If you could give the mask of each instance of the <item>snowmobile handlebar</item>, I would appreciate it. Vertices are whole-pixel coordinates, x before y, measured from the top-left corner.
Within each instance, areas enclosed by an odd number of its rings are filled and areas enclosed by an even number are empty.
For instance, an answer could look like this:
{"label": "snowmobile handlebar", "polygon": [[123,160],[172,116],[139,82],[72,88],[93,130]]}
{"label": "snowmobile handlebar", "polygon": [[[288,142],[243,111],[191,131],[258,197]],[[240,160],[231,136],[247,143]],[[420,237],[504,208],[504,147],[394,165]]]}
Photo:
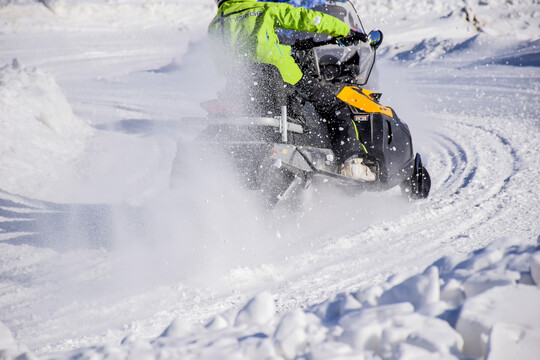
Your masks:
{"label": "snowmobile handlebar", "polygon": [[328,40],[320,42],[319,41],[315,42],[313,38],[309,38],[301,40],[298,40],[291,46],[293,50],[310,50],[314,48],[332,44],[336,45],[340,44],[340,41],[343,45],[343,42],[331,36]]}
{"label": "snowmobile handlebar", "polygon": [[329,39],[325,41],[316,41],[312,38],[302,39],[304,40],[298,40],[291,46],[294,51],[301,50],[310,50],[317,47],[321,47],[327,45],[335,45],[346,46],[355,45],[359,40],[352,36],[348,36],[340,38],[330,37],[329,35]]}
{"label": "snowmobile handlebar", "polygon": [[383,40],[383,33],[379,30],[376,29],[367,34],[362,31],[352,29],[347,36],[338,38],[330,36],[328,36],[327,40],[321,41],[315,41],[314,38],[309,38],[301,40],[297,40],[291,47],[293,51],[304,50],[310,50],[314,48],[332,44],[333,45],[347,46],[356,45],[360,42],[367,43],[375,50],[380,46]]}

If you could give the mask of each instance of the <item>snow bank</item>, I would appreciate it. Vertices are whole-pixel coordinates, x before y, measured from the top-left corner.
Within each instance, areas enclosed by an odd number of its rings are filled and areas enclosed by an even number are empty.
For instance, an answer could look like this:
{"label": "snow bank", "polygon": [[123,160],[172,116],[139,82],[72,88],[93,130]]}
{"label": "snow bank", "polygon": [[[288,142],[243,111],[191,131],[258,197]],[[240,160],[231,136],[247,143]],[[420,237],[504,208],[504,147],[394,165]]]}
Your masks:
{"label": "snow bank", "polygon": [[[369,16],[376,17],[386,24],[391,24],[388,17],[399,14],[398,26],[404,24],[406,20],[417,18],[425,31],[424,25],[431,23],[430,19],[436,20],[441,25],[435,34],[443,34],[449,31],[445,36],[452,36],[452,33],[461,32],[459,28],[446,27],[440,20],[453,19],[460,19],[463,26],[467,24],[472,27],[466,31],[474,31],[483,32],[493,35],[523,39],[539,39],[540,35],[537,31],[540,20],[540,15],[535,0],[516,0],[512,1],[500,0],[469,0],[439,1],[428,0],[414,1],[385,0],[374,2],[365,2],[357,0],[352,0],[360,14],[369,14]],[[409,30],[419,29],[413,26]]]}
{"label": "snow bank", "polygon": [[206,21],[194,23],[193,20],[215,10],[215,3],[211,1],[191,1],[163,0],[159,1],[139,0],[126,1],[122,0],[87,0],[83,1],[75,0],[14,0],[10,1],[0,0],[0,29],[5,32],[17,31],[19,29],[26,31],[33,29],[59,30],[87,28],[128,28],[137,27],[144,28],[152,26],[176,26],[182,28],[191,23],[195,26],[201,25],[206,28]]}
{"label": "snow bank", "polygon": [[459,59],[466,57],[477,59],[485,54],[487,45],[491,49],[512,47],[516,49],[529,48],[537,48],[537,42],[540,38],[540,12],[534,0],[505,1],[501,0],[430,1],[432,0],[414,1],[385,0],[374,2],[365,2],[356,0],[354,3],[368,31],[374,28],[380,28],[386,36],[379,53],[379,57],[386,57],[405,62],[431,62],[457,54]]}
{"label": "snow bank", "polygon": [[55,359],[86,358],[98,359],[113,358],[125,358],[131,356],[166,359],[209,359],[218,358],[241,359],[292,359],[296,358],[315,359],[407,359],[430,358],[446,359],[475,358],[503,359],[510,358],[533,359],[540,351],[540,282],[535,281],[540,253],[540,246],[524,245],[518,241],[508,239],[495,242],[485,248],[470,254],[462,254],[441,258],[421,273],[399,282],[394,277],[381,284],[352,293],[343,293],[307,309],[294,309],[284,314],[277,314],[274,297],[268,291],[257,295],[238,311],[228,311],[213,318],[204,326],[194,326],[177,318],[160,336],[152,340],[136,339],[129,335],[119,346],[98,346],[48,356]]}
{"label": "snow bank", "polygon": [[11,63],[0,68],[0,131],[2,138],[0,145],[0,162],[1,166],[0,189],[21,191],[21,187],[29,189],[29,193],[34,193],[35,188],[40,186],[40,182],[51,182],[58,178],[66,164],[72,161],[84,150],[87,139],[94,132],[87,124],[75,116],[63,93],[51,76],[37,69],[26,68],[16,59]]}

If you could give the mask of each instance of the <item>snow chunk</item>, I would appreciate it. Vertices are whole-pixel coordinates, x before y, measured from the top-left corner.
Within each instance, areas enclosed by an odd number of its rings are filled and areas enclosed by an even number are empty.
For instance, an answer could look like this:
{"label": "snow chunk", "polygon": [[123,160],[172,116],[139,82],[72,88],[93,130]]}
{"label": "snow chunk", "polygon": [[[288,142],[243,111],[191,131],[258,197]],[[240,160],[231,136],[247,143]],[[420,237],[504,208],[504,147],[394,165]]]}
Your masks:
{"label": "snow chunk", "polygon": [[341,359],[345,360],[348,359],[352,360],[356,359],[360,360],[365,358],[358,356],[353,356],[353,349],[347,344],[340,342],[332,341],[328,341],[323,343],[315,345],[312,349],[310,355],[310,359],[314,360]]}
{"label": "snow chunk", "polygon": [[468,298],[484,292],[496,286],[500,286],[515,285],[517,281],[521,277],[520,273],[513,271],[506,270],[502,271],[482,271],[469,277],[463,284],[465,293]]}
{"label": "snow chunk", "polygon": [[[278,358],[274,347],[271,340],[267,338],[261,339],[251,337],[241,342],[242,350],[242,356],[237,358],[246,359],[276,359]],[[223,354],[215,358],[218,359],[223,358]]]}
{"label": "snow chunk", "polygon": [[456,360],[460,358],[451,355],[447,355],[435,354],[424,349],[407,343],[400,344],[395,359],[406,360],[433,359],[442,360]]}
{"label": "snow chunk", "polygon": [[520,325],[500,323],[496,323],[491,330],[487,360],[523,359],[535,359],[540,353],[540,328],[532,329]]}
{"label": "snow chunk", "polygon": [[457,275],[466,274],[467,276],[471,274],[482,270],[487,269],[496,264],[502,260],[504,256],[504,251],[500,249],[493,249],[489,247],[483,249],[469,259],[464,261],[457,265],[454,271]]}
{"label": "snow chunk", "polygon": [[[425,316],[416,313],[400,317],[394,320],[395,327],[389,329],[388,332],[397,331],[402,334],[407,334],[407,338],[403,339],[407,343],[422,348],[434,353],[451,354],[459,354],[463,348],[464,342],[460,334],[455,331],[448,323],[442,320]],[[390,341],[388,345],[393,345]]]}
{"label": "snow chunk", "polygon": [[3,323],[0,323],[0,349],[16,349],[17,347],[15,341],[11,332]]}
{"label": "snow chunk", "polygon": [[190,335],[192,332],[191,326],[184,321],[180,319],[176,319],[167,327],[161,335],[161,337],[182,337]]}
{"label": "snow chunk", "polygon": [[340,320],[340,325],[344,327],[344,332],[340,339],[357,350],[371,351],[384,358],[391,358],[393,354],[400,353],[403,349],[399,347],[405,343],[413,346],[422,352],[437,353],[447,355],[459,354],[463,347],[463,338],[447,322],[417,313],[413,313],[413,309],[410,303],[393,304],[369,309],[363,309],[347,315]]}
{"label": "snow chunk", "polygon": [[379,285],[375,285],[377,286],[372,286],[362,290],[360,290],[354,294],[355,298],[361,303],[365,303],[366,305],[373,306],[377,306],[378,300],[384,291],[383,287]]}
{"label": "snow chunk", "polygon": [[262,292],[253,298],[246,304],[244,308],[240,310],[237,316],[235,324],[237,326],[245,324],[248,325],[263,325],[269,323],[273,318],[276,312],[275,303],[272,295],[268,292]]}
{"label": "snow chunk", "polygon": [[410,303],[399,303],[390,305],[380,306],[373,308],[364,308],[351,312],[344,316],[339,320],[339,324],[343,327],[344,331],[340,339],[356,349],[364,349],[374,351],[378,350],[380,343],[383,330],[388,323],[393,317],[404,314],[412,313],[414,309]]}
{"label": "snow chunk", "polygon": [[465,293],[461,282],[455,279],[450,279],[441,287],[440,299],[448,304],[450,308],[456,308],[462,304],[465,299]]}
{"label": "snow chunk", "polygon": [[217,315],[205,325],[206,328],[210,330],[221,330],[227,328],[229,325],[228,321],[221,315]]}
{"label": "snow chunk", "polygon": [[325,320],[331,322],[336,321],[347,312],[361,308],[362,304],[357,300],[353,294],[347,294],[341,293],[318,305],[313,308],[313,312]]}
{"label": "snow chunk", "polygon": [[467,299],[464,304],[457,322],[456,329],[463,337],[465,341],[463,353],[468,356],[481,357],[486,356],[488,342],[490,333],[493,326],[499,323],[506,323],[525,327],[540,328],[540,290],[536,287],[518,284],[513,286],[507,286],[495,287],[477,296]]}
{"label": "snow chunk", "polygon": [[303,353],[305,349],[307,340],[306,327],[307,326],[306,313],[299,309],[297,309],[284,315],[281,321],[277,327],[274,336],[277,347],[280,349],[282,354],[287,358],[294,358],[296,354]]}
{"label": "snow chunk", "polygon": [[0,359],[5,360],[32,360],[37,358],[24,347],[17,344],[10,330],[0,321]]}
{"label": "snow chunk", "polygon": [[439,301],[440,297],[439,272],[437,267],[431,266],[422,274],[410,278],[400,284],[395,286],[384,293],[380,296],[379,304],[383,305],[408,301],[414,305],[415,309],[419,309],[425,305],[433,304]]}

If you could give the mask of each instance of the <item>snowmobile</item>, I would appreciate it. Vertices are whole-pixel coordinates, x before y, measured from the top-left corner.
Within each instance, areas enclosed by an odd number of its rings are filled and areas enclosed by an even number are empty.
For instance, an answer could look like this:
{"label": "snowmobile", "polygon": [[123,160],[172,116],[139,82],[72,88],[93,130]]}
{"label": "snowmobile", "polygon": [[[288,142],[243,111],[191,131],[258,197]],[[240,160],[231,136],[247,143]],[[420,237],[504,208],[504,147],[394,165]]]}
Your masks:
{"label": "snowmobile", "polygon": [[[381,95],[361,87],[367,83],[375,62],[376,51],[383,39],[382,31],[374,30],[368,34],[368,43],[358,42],[346,38],[336,39],[327,35],[302,32],[282,32],[280,42],[291,44],[295,59],[304,73],[308,73],[333,90],[337,97],[349,105],[362,143],[367,153],[360,155],[368,175],[358,180],[340,174],[339,165],[332,150],[325,120],[319,117],[310,103],[283,82],[276,67],[260,64],[242,69],[242,76],[230,76],[224,90],[216,99],[200,104],[209,114],[204,118],[183,118],[184,122],[204,127],[197,140],[206,146],[216,146],[209,151],[225,154],[234,167],[245,188],[259,191],[268,206],[273,208],[278,202],[296,197],[303,189],[324,184],[339,187],[352,194],[358,194],[365,191],[384,191],[400,185],[403,194],[413,200],[428,197],[431,180],[419,154],[414,154],[410,129],[396,114],[393,109],[380,103]],[[355,29],[365,31],[356,10],[350,1],[330,1],[313,9],[339,18]],[[181,168],[181,155],[178,155],[172,170],[172,181]]]}

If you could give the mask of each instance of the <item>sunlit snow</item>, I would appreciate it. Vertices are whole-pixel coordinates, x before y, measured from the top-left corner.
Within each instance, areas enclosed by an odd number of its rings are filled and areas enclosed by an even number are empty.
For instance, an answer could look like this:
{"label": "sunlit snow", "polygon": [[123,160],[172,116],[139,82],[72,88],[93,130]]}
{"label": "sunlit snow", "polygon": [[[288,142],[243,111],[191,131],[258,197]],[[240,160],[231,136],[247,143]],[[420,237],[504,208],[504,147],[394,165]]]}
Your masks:
{"label": "sunlit snow", "polygon": [[[215,97],[225,81],[216,74],[206,43],[206,28],[216,11],[214,0],[0,0],[0,359],[360,359],[534,359],[540,352],[540,191],[538,186],[540,97],[540,14],[536,0],[489,0],[353,1],[367,31],[378,27],[385,33],[369,88],[383,93],[382,103],[391,106],[411,128],[416,152],[420,152],[434,182],[429,199],[409,203],[395,190],[352,198],[334,189],[307,190],[297,211],[261,209],[252,194],[240,187],[219,154],[200,154],[192,144],[198,129],[184,125],[181,118],[205,115],[198,103]],[[178,184],[170,183],[173,159],[183,162]],[[291,2],[311,6],[307,0]]]}

